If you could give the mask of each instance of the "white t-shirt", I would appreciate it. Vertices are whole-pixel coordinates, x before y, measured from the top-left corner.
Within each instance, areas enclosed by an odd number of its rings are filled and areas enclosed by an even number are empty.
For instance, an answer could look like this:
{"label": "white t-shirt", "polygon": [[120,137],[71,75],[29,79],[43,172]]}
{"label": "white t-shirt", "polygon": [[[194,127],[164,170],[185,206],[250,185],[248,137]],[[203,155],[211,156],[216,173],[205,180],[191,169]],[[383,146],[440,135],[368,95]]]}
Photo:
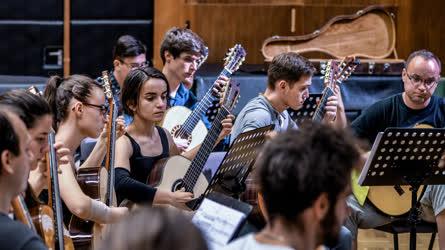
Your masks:
{"label": "white t-shirt", "polygon": [[260,243],[255,240],[254,235],[253,233],[252,233],[237,239],[219,250],[294,250],[293,248],[285,246],[281,246],[266,244]]}

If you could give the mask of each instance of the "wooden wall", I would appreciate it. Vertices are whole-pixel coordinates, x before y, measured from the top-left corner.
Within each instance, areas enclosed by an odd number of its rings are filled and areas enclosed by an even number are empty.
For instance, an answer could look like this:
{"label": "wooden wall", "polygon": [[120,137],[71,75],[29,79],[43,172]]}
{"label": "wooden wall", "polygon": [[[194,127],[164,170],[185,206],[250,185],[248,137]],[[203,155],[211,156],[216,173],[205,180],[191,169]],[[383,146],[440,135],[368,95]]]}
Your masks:
{"label": "wooden wall", "polygon": [[445,17],[442,13],[445,9],[445,1],[437,0],[290,0],[155,0],[154,35],[154,62],[157,67],[162,67],[159,55],[159,46],[165,32],[172,26],[185,26],[187,22],[193,31],[200,35],[208,45],[210,52],[208,63],[220,63],[226,50],[236,43],[241,43],[246,49],[248,53],[246,63],[253,64],[263,64],[263,57],[261,53],[261,45],[265,38],[275,35],[302,35],[310,33],[319,28],[334,16],[345,14],[351,14],[369,5],[378,4],[389,8],[395,15],[397,30],[396,48],[400,58],[406,58],[411,51],[422,48],[427,48],[438,54],[443,62],[445,62],[445,46],[439,46],[445,43]]}

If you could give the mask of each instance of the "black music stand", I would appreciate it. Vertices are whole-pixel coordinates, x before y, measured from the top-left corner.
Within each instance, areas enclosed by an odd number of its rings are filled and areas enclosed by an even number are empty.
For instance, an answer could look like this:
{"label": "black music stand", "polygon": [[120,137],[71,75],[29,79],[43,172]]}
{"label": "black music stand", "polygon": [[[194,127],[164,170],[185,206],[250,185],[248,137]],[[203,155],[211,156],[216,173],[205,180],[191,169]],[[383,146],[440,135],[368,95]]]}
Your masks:
{"label": "black music stand", "polygon": [[287,110],[290,116],[297,124],[297,125],[301,125],[303,121],[312,119],[313,116],[317,108],[319,102],[322,96],[322,94],[310,94],[308,98],[304,101],[302,108],[298,110],[294,110],[290,108]]}
{"label": "black music stand", "polygon": [[252,168],[254,162],[260,149],[264,143],[266,139],[265,135],[274,129],[274,125],[270,125],[243,133],[241,133],[234,141],[217,170],[206,190],[196,202],[193,209],[198,207],[203,198],[213,192],[218,192],[230,196],[236,196],[245,190],[245,181]]}
{"label": "black music stand", "polygon": [[445,150],[445,129],[403,128],[388,128],[383,132],[379,133],[374,143],[369,157],[360,175],[358,184],[368,186],[392,186],[400,192],[400,185],[409,185],[411,193],[411,208],[409,214],[408,221],[410,225],[410,249],[416,249],[416,226],[419,222],[420,209],[418,208],[419,204],[417,200],[417,191],[421,185],[432,185],[445,184],[445,170],[443,167],[444,163],[440,161],[445,159],[442,155]]}

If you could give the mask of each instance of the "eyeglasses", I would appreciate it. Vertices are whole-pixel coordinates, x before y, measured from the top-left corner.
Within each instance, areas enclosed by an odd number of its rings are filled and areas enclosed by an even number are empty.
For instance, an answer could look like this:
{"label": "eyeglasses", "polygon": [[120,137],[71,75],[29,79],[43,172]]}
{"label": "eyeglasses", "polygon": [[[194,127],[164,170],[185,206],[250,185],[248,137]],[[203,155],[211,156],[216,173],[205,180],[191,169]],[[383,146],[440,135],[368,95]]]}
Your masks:
{"label": "eyeglasses", "polygon": [[105,105],[98,105],[85,102],[83,102],[81,103],[85,105],[85,106],[89,106],[95,108],[99,110],[103,116],[106,116],[107,115],[108,107]]}
{"label": "eyeglasses", "polygon": [[147,61],[140,63],[129,63],[122,61],[124,60],[118,60],[123,64],[124,64],[131,69],[134,69],[140,67],[145,67],[150,66],[150,63]]}
{"label": "eyeglasses", "polygon": [[423,79],[419,76],[415,74],[410,74],[407,72],[406,72],[408,79],[409,79],[415,88],[419,87],[423,82],[424,87],[429,90],[430,89],[438,82],[438,78],[435,78]]}

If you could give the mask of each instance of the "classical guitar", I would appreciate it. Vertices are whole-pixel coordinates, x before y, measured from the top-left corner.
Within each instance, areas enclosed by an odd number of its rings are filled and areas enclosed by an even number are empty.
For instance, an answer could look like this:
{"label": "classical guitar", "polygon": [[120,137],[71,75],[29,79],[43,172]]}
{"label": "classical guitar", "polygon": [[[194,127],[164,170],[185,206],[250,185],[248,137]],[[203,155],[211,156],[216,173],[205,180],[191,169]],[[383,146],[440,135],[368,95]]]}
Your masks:
{"label": "classical guitar", "polygon": [[[111,89],[111,86],[107,70],[102,72],[103,82],[103,86],[108,105],[107,147],[105,159],[105,167],[100,166],[92,167],[83,167],[78,170],[77,176],[77,180],[83,192],[92,199],[100,200],[108,206],[116,206],[116,201],[114,187],[115,173],[114,164],[116,133],[116,119],[118,116],[118,110],[115,105]],[[87,245],[90,240],[94,250],[95,242],[99,241],[102,236],[102,229],[104,226],[99,225],[91,221],[86,221],[75,216],[73,216],[70,222],[70,233],[80,241]]]}
{"label": "classical guitar", "polygon": [[[207,129],[200,119],[202,117],[217,98],[213,90],[214,83],[211,88],[207,91],[205,95],[192,112],[188,108],[181,106],[174,106],[167,111],[161,124],[161,126],[168,130],[174,138],[178,138],[187,139],[188,144],[186,150],[187,151],[202,143],[207,133]],[[241,45],[238,44],[230,49],[225,60],[225,66],[219,76],[229,77],[238,69],[245,59],[246,53],[244,49]]]}
{"label": "classical guitar", "polygon": [[[208,182],[202,171],[205,164],[222,129],[221,121],[226,117],[235,106],[239,97],[239,85],[231,81],[227,87],[221,103],[219,112],[213,122],[209,132],[206,136],[195,158],[191,161],[182,156],[174,156],[159,161],[154,167],[147,181],[148,184],[162,190],[166,190],[174,192],[183,188],[188,192],[192,192],[195,198],[199,198],[204,192],[208,186]],[[194,203],[193,201],[187,204],[192,210],[194,207]]]}
{"label": "classical guitar", "polygon": [[59,171],[56,155],[56,151],[54,147],[55,140],[55,136],[54,132],[49,132],[48,137],[49,151],[47,159],[49,176],[48,188],[49,198],[49,204],[52,208],[55,214],[54,218],[55,218],[54,228],[55,234],[56,249],[74,249],[73,241],[70,236],[64,225],[63,220],[63,214],[61,198],[59,188],[59,181],[58,177]]}
{"label": "classical guitar", "polygon": [[[388,215],[397,217],[406,215],[409,211],[411,207],[411,193],[409,185],[398,185],[396,186],[370,186],[367,196],[368,201],[375,207],[383,213]],[[422,185],[417,192],[418,202],[421,199],[426,187]],[[419,124],[413,127],[417,128],[433,128],[432,126],[424,124]],[[353,184],[357,185],[356,183]]]}

